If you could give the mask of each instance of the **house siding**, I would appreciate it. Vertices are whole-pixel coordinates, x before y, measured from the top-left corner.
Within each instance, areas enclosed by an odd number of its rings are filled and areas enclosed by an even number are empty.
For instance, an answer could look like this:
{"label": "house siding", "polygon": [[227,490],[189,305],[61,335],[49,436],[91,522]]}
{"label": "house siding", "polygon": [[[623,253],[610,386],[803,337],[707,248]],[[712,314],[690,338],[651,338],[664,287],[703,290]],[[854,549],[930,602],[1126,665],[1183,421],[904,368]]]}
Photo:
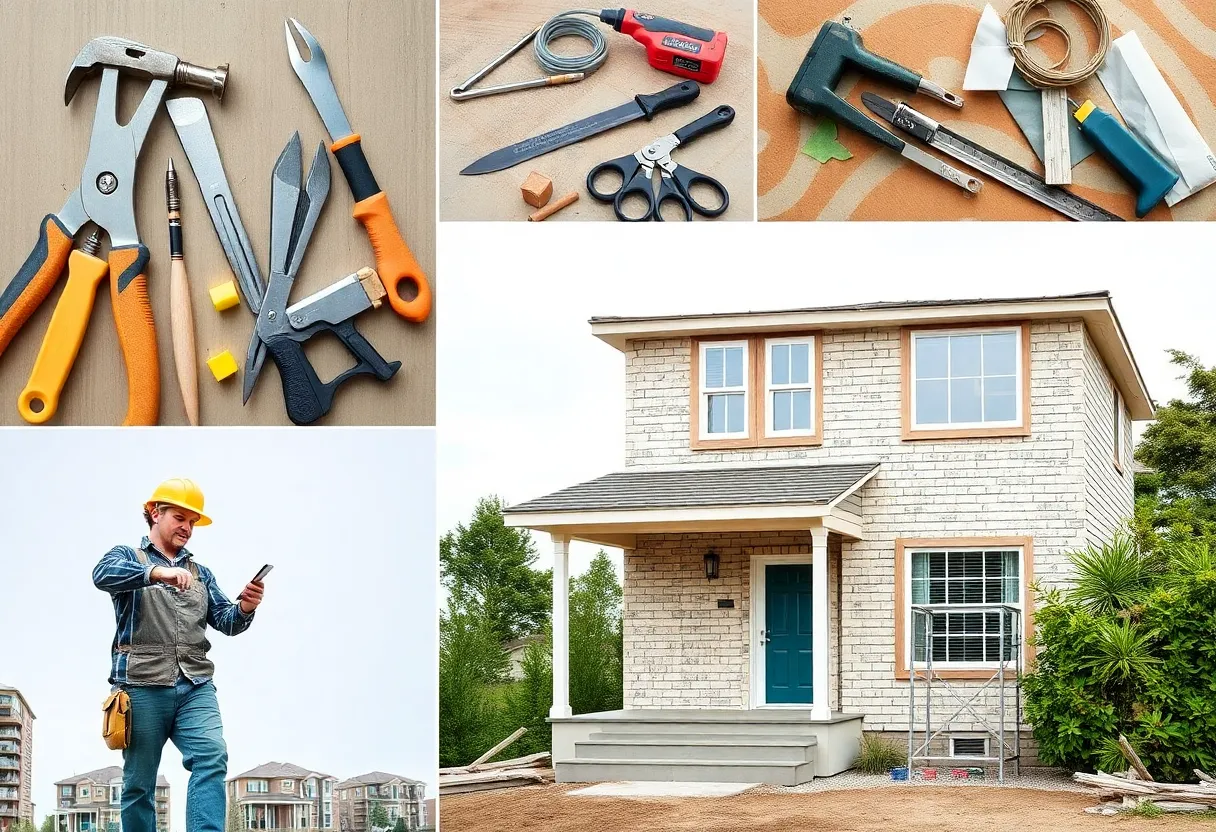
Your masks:
{"label": "house siding", "polygon": [[[1109,516],[1131,501],[1131,482],[1099,478],[1087,459],[1097,448],[1086,413],[1098,406],[1087,382],[1096,356],[1081,321],[1036,321],[1030,325],[1031,435],[1026,437],[901,441],[900,328],[823,332],[823,446],[692,451],[688,437],[690,339],[632,341],[626,352],[626,465],[642,469],[704,465],[883,460],[883,468],[857,495],[863,507],[865,541],[844,541],[839,563],[843,595],[839,598],[836,634],[841,709],[865,714],[868,730],[907,730],[908,686],[895,677],[894,548],[898,538],[1033,537],[1034,580],[1047,587],[1064,584],[1070,575],[1067,554],[1111,526]],[[642,536],[625,558],[626,707],[746,707],[748,692],[748,557],[759,548],[810,546],[808,533]],[[710,587],[704,578],[702,556],[711,543],[721,556],[722,580]],[[1120,492],[1104,521],[1091,520],[1089,510],[1107,490]],[[735,610],[716,610],[713,601],[728,594],[736,598]],[[966,697],[981,684],[962,683],[960,693]],[[1109,438],[1101,457],[1111,471]]]}
{"label": "house siding", "polygon": [[1113,389],[1113,381],[1088,333],[1085,339],[1085,354],[1086,500],[1085,528],[1088,545],[1100,546],[1117,532],[1126,529],[1125,521],[1133,512],[1133,499],[1131,460],[1131,426],[1124,403],[1122,473],[1115,467]]}

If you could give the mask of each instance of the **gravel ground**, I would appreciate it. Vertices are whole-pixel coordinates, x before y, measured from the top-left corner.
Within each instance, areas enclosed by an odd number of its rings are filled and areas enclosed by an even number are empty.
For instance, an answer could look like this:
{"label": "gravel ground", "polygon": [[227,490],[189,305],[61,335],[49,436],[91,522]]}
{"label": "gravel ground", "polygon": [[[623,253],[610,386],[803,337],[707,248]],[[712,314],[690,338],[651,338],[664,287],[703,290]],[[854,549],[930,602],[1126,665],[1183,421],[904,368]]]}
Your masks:
{"label": "gravel ground", "polygon": [[871,775],[853,771],[849,771],[829,777],[817,778],[808,783],[793,787],[762,785],[749,790],[746,794],[797,794],[856,789],[912,789],[932,787],[971,788],[991,787],[1091,793],[1090,789],[1073,781],[1068,773],[1060,770],[1042,768],[1024,769],[1020,777],[1007,772],[1004,786],[999,784],[994,770],[981,780],[955,780],[950,778],[950,768],[939,768],[937,780],[894,781],[887,775]]}

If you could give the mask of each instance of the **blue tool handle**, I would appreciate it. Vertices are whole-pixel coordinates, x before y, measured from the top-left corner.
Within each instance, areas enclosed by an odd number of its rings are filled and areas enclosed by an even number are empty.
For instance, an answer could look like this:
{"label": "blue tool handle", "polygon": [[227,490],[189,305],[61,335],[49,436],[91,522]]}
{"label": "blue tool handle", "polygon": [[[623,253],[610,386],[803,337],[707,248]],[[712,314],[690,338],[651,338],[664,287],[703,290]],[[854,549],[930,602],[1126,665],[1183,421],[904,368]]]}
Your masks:
{"label": "blue tool handle", "polygon": [[1094,108],[1079,120],[1080,130],[1094,145],[1098,151],[1137,191],[1136,216],[1141,219],[1158,204],[1178,181],[1179,175],[1167,166],[1116,118],[1104,111]]}

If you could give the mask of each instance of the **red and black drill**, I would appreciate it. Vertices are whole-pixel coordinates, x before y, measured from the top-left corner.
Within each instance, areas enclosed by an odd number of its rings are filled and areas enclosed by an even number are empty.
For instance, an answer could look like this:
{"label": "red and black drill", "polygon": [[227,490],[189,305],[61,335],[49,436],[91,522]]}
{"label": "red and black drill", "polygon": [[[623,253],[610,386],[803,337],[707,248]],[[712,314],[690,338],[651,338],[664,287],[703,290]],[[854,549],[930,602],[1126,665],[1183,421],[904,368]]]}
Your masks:
{"label": "red and black drill", "polygon": [[634,10],[621,8],[602,10],[599,14],[600,21],[609,24],[617,31],[629,35],[645,46],[649,63],[657,69],[704,83],[711,83],[717,78],[723,63],[727,42],[727,34]]}

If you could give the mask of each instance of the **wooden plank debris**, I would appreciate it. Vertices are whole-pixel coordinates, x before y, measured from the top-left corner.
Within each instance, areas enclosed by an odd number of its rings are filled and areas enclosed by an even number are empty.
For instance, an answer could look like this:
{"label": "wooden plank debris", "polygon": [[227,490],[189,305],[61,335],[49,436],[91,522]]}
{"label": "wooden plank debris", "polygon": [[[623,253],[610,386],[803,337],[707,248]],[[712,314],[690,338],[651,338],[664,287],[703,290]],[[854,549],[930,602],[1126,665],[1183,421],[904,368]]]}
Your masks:
{"label": "wooden plank debris", "polygon": [[439,772],[439,794],[447,795],[542,784],[554,781],[554,772],[551,766],[551,754],[547,751],[492,763],[486,762],[511,744],[526,732],[526,728],[521,728],[483,754],[467,766],[443,768]]}
{"label": "wooden plank debris", "polygon": [[1132,767],[1136,774],[1141,780],[1148,781],[1153,781],[1153,777],[1149,773],[1137,753],[1123,734],[1119,734],[1117,741],[1123,754]]}

